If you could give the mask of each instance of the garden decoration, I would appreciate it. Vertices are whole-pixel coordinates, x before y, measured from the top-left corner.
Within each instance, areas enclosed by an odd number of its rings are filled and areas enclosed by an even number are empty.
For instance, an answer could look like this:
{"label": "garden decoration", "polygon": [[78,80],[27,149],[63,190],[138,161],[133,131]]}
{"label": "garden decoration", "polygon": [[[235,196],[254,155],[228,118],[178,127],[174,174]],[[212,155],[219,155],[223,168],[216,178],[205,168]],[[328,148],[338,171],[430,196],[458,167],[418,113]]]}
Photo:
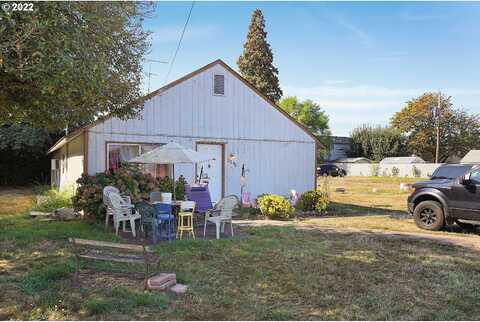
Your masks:
{"label": "garden decoration", "polygon": [[244,191],[247,181],[246,177],[246,173],[250,171],[247,169],[245,169],[245,164],[242,164],[241,176],[240,177],[241,192],[240,194],[242,202],[241,203],[241,207],[249,207],[251,206],[250,199],[250,193]]}
{"label": "garden decoration", "polygon": [[293,189],[290,192],[289,199],[290,203],[294,206],[295,206],[299,198],[299,195],[297,191]]}

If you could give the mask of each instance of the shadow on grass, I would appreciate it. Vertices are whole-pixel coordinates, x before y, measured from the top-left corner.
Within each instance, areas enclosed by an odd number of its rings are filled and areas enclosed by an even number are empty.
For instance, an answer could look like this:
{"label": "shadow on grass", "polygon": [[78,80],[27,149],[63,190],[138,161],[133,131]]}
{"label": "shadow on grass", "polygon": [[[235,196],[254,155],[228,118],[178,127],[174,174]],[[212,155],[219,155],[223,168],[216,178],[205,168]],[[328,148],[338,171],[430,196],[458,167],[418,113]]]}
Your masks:
{"label": "shadow on grass", "polygon": [[[380,204],[378,208],[376,207],[369,207],[350,204],[332,202],[329,206],[328,213],[328,217],[335,217],[342,218],[366,216],[377,216],[382,215],[387,216],[393,219],[401,220],[405,220],[412,219],[412,216],[408,213],[404,211],[394,210],[382,208]],[[447,232],[463,234],[471,234],[480,235],[480,232],[478,228],[472,226],[471,228],[467,227],[461,227],[456,224],[452,225],[447,225],[443,230]]]}
{"label": "shadow on grass", "polygon": [[123,279],[114,274],[84,271],[82,288],[70,289],[64,274],[71,274],[71,266],[60,263],[30,273],[23,283],[37,296],[30,298],[19,296],[21,304],[34,301],[36,308],[23,311],[12,317],[43,319],[166,320],[223,320],[228,319],[253,320],[321,320],[415,320],[474,319],[479,316],[480,310],[477,305],[479,286],[471,281],[480,278],[478,252],[461,251],[457,248],[425,241],[390,239],[375,233],[329,231],[323,229],[301,230],[293,225],[249,227],[250,238],[211,240],[186,240],[155,246],[161,258],[161,271],[175,272],[190,285],[189,291],[183,296],[141,291],[141,284],[131,278]]}
{"label": "shadow on grass", "polygon": [[393,218],[398,219],[407,219],[411,216],[406,212],[397,210],[387,209],[388,205],[379,205],[376,207],[370,207],[344,203],[331,202],[328,208],[328,215],[331,216],[347,217],[360,216],[369,216],[387,215]]}

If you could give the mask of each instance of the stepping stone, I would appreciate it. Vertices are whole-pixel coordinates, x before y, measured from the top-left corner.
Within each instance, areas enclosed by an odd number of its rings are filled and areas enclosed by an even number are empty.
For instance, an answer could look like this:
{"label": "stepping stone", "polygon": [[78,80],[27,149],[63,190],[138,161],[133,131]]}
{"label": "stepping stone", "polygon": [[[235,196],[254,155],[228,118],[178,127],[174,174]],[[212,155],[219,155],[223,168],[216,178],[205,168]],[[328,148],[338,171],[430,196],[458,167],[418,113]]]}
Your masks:
{"label": "stepping stone", "polygon": [[188,286],[183,284],[177,284],[169,289],[171,290],[171,291],[177,294],[184,294],[187,290]]}
{"label": "stepping stone", "polygon": [[165,290],[175,285],[176,283],[176,274],[172,273],[162,273],[160,274],[152,277],[148,279],[147,284],[148,289],[155,290]]}
{"label": "stepping stone", "polygon": [[48,212],[31,211],[30,214],[31,217],[37,217],[39,218],[48,217],[52,215],[52,213]]}

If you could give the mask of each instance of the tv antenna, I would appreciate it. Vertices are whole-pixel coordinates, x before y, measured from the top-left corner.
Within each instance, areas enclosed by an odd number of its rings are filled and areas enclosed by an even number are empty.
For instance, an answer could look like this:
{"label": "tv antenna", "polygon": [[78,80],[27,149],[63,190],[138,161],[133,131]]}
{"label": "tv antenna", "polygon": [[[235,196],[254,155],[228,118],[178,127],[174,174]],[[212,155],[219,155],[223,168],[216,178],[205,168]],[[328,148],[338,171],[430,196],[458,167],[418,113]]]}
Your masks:
{"label": "tv antenna", "polygon": [[146,74],[148,78],[148,86],[147,93],[150,93],[150,84],[151,76],[158,76],[158,74],[154,73],[151,72],[152,63],[167,64],[169,63],[165,61],[162,61],[148,58],[144,60],[147,62],[149,62],[149,66],[148,73],[146,73]]}

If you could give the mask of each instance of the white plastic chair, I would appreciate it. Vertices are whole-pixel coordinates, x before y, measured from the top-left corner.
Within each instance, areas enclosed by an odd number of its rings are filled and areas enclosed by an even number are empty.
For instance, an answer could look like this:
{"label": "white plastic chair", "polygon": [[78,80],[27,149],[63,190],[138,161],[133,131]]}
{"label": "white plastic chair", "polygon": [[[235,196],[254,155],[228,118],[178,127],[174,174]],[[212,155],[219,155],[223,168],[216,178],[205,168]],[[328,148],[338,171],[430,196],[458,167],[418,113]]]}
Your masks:
{"label": "white plastic chair", "polygon": [[[111,205],[109,199],[109,194],[113,192],[114,193],[116,193],[120,195],[120,193],[119,189],[113,186],[105,186],[103,190],[103,202],[105,206],[106,210],[105,225],[106,229],[108,227],[109,219],[111,216],[113,219],[113,213]],[[128,203],[131,204],[131,200],[129,196],[123,195],[120,196]]]}
{"label": "white plastic chair", "polygon": [[133,205],[125,200],[117,193],[111,192],[108,196],[111,207],[113,214],[114,227],[117,235],[118,235],[119,226],[122,221],[123,225],[123,231],[125,231],[125,226],[126,222],[130,222],[131,230],[134,238],[135,236],[136,238],[135,220],[140,219],[141,215],[137,212],[133,210]]}
{"label": "white plastic chair", "polygon": [[216,239],[220,239],[220,229],[224,234],[225,227],[225,223],[230,223],[232,237],[234,236],[232,220],[233,210],[238,207],[239,203],[239,199],[234,195],[230,195],[221,199],[214,207],[213,209],[209,210],[205,213],[204,236],[205,239],[207,223],[210,222],[216,224]]}

